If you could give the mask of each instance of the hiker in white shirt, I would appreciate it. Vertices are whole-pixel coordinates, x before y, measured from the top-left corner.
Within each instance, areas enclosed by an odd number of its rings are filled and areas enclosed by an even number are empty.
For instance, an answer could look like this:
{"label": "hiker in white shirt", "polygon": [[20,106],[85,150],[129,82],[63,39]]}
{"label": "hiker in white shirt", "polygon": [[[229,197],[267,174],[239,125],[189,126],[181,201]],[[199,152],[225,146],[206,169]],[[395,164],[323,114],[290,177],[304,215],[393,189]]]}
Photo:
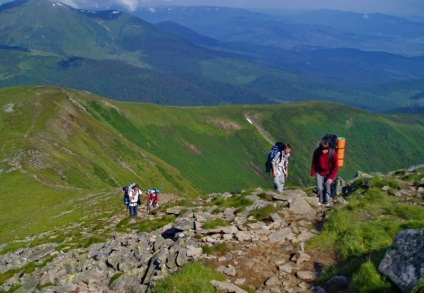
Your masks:
{"label": "hiker in white shirt", "polygon": [[138,205],[139,197],[140,197],[142,193],[140,189],[138,184],[137,184],[130,190],[129,195],[129,208],[130,216],[137,216],[138,214]]}
{"label": "hiker in white shirt", "polygon": [[288,143],[283,150],[283,151],[277,153],[272,161],[272,166],[274,181],[274,187],[277,192],[282,193],[284,189],[285,182],[285,178],[288,177],[288,167],[289,159],[291,151],[291,147]]}

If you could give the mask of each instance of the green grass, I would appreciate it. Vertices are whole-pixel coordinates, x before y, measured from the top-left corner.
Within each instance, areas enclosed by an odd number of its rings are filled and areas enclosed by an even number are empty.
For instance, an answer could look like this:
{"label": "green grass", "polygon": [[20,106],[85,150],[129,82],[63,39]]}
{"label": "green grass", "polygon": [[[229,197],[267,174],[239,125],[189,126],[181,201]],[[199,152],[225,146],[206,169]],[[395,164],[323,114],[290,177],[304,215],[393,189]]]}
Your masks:
{"label": "green grass", "polygon": [[424,278],[421,278],[419,282],[411,291],[411,293],[423,293],[424,291]]}
{"label": "green grass", "polygon": [[361,265],[358,271],[353,275],[351,284],[351,288],[356,292],[386,292],[388,293],[393,292],[390,282],[381,276],[378,272],[375,266],[372,262],[368,261]]}
{"label": "green grass", "polygon": [[262,200],[271,201],[273,200],[273,195],[265,193],[261,193],[256,196],[260,197]]}
{"label": "green grass", "polygon": [[242,211],[247,207],[253,203],[250,199],[247,199],[245,195],[235,195],[230,198],[226,198],[218,197],[213,200],[212,203],[218,207],[227,208],[231,207],[236,209],[236,213],[238,213]]}
{"label": "green grass", "polygon": [[177,293],[216,293],[218,292],[210,283],[211,280],[225,281],[225,277],[213,269],[206,266],[200,262],[193,262],[186,265],[182,268],[176,273],[168,277],[161,281],[159,281],[155,289],[155,292],[160,293],[166,293],[170,292]]}
{"label": "green grass", "polygon": [[226,244],[224,243],[222,243],[217,245],[211,246],[202,246],[202,250],[204,254],[210,255],[218,252],[222,254],[228,252],[229,250]]}
{"label": "green grass", "polygon": [[271,215],[272,214],[278,212],[279,209],[278,208],[273,206],[274,205],[268,205],[266,206],[261,208],[250,213],[250,215],[254,217],[258,220],[261,221],[265,220],[269,220],[269,218]]}
{"label": "green grass", "polygon": [[145,219],[138,217],[129,217],[125,218],[118,223],[116,228],[118,232],[130,232],[134,230],[139,231],[147,232],[151,232],[168,224],[174,221],[176,217],[173,215],[169,215],[167,216],[154,218],[153,220]]}
{"label": "green grass", "polygon": [[206,229],[213,229],[217,227],[224,227],[229,225],[229,222],[220,219],[216,219],[214,220],[207,221],[203,224],[203,228]]}
{"label": "green grass", "polygon": [[109,282],[109,286],[110,286],[124,273],[117,273],[115,274],[111,277],[111,278]]}

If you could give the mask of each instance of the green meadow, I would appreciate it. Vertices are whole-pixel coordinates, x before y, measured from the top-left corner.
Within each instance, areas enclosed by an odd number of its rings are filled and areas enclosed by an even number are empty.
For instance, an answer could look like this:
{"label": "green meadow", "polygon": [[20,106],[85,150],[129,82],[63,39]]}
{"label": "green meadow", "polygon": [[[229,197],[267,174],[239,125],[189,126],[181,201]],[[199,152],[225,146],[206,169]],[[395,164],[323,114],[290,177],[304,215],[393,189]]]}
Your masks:
{"label": "green meadow", "polygon": [[340,171],[340,176],[349,181],[358,172],[385,172],[418,164],[424,160],[424,153],[421,147],[424,143],[423,116],[380,115],[342,104],[317,101],[265,106],[238,105],[206,107],[175,107],[113,101],[83,91],[43,86],[0,89],[0,207],[2,211],[0,218],[0,242],[9,241],[49,230],[85,217],[90,208],[96,211],[114,213],[121,208],[121,187],[131,182],[138,182],[143,190],[154,187],[183,198],[189,198],[213,192],[233,191],[259,187],[272,188],[271,176],[264,173],[264,161],[273,141],[281,140],[291,144],[293,149],[287,187],[306,187],[315,185],[309,173],[312,153],[321,137],[332,132],[347,139],[345,166]]}

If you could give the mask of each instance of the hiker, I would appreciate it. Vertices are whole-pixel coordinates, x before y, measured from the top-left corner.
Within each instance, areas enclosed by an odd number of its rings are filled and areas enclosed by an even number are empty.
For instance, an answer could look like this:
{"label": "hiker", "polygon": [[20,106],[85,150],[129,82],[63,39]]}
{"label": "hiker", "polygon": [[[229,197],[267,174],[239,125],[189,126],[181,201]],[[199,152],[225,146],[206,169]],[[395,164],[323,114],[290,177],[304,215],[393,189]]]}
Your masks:
{"label": "hiker", "polygon": [[158,199],[158,193],[156,189],[150,189],[149,192],[148,207],[152,206],[154,207],[159,206]]}
{"label": "hiker", "polygon": [[291,146],[288,144],[284,146],[283,150],[279,151],[278,152],[274,157],[272,161],[272,166],[274,181],[274,188],[277,192],[282,193],[284,188],[285,182],[285,178],[288,177],[288,167],[289,159],[291,151]]}
{"label": "hiker", "polygon": [[136,184],[137,183],[132,183],[126,186],[122,187],[123,192],[124,191],[123,199],[125,206],[126,204],[127,209],[129,209],[129,194],[130,190],[134,189],[133,188]]}
{"label": "hiker", "polygon": [[140,197],[142,193],[140,189],[138,184],[136,184],[133,188],[133,189],[129,191],[129,208],[130,216],[137,216],[138,214],[138,203],[140,199]]}
{"label": "hiker", "polygon": [[319,205],[329,206],[331,197],[330,198],[331,187],[337,175],[339,167],[338,163],[337,152],[331,149],[329,141],[325,140],[321,140],[318,148],[314,151],[312,160],[311,171],[311,176],[316,178],[317,189],[317,193],[319,198]]}

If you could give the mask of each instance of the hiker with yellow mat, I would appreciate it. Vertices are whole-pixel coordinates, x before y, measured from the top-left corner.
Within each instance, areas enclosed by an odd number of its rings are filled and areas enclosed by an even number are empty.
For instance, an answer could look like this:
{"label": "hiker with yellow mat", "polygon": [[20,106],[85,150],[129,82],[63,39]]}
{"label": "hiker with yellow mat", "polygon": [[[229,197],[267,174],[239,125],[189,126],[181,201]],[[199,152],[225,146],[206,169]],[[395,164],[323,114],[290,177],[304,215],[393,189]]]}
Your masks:
{"label": "hiker with yellow mat", "polygon": [[343,160],[339,162],[339,154],[344,160],[344,144],[340,143],[341,151],[337,149],[338,140],[337,136],[327,134],[321,141],[318,147],[313,154],[311,169],[311,176],[316,178],[317,192],[319,199],[319,205],[329,206],[331,199],[331,187],[337,175],[340,165],[343,165],[344,161]]}

